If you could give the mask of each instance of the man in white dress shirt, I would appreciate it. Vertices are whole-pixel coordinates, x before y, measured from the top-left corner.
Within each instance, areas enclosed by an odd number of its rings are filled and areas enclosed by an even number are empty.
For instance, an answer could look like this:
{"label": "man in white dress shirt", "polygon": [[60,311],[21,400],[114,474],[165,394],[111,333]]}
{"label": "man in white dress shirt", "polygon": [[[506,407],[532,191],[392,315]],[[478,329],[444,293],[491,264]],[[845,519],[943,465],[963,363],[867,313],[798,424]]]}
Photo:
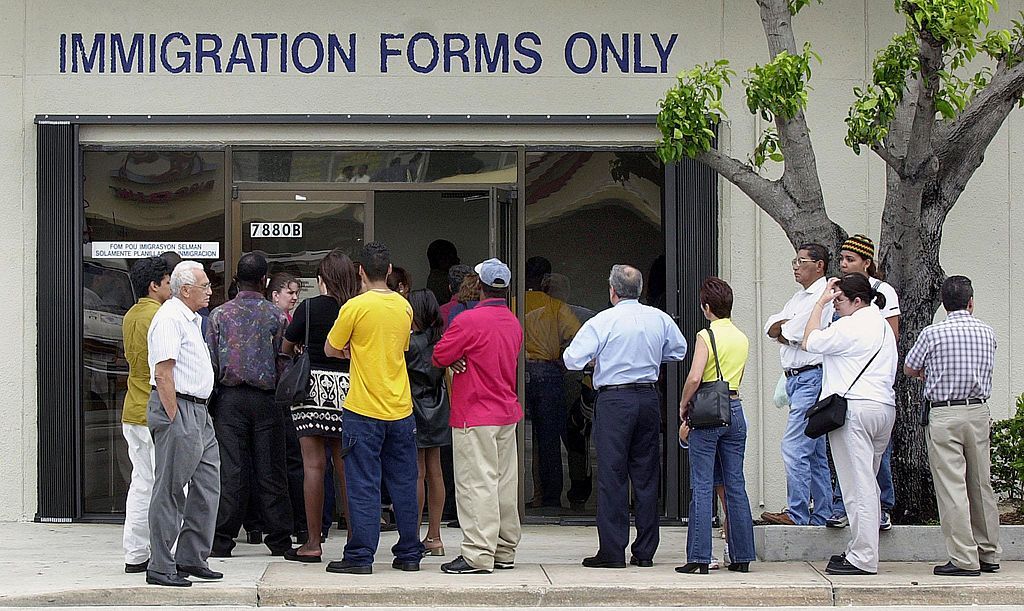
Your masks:
{"label": "man in white dress shirt", "polygon": [[[812,440],[804,435],[807,411],[818,399],[822,381],[822,356],[801,350],[801,343],[809,314],[826,287],[825,275],[829,251],[820,244],[808,243],[800,246],[792,263],[794,278],[802,287],[785,305],[782,311],[769,318],[764,327],[766,335],[779,343],[782,365],[786,378],[786,389],[790,402],[790,409],[781,447],[787,478],[787,508],[780,512],[763,512],[760,519],[773,524],[790,525],[824,525],[832,513],[832,489],[824,436]],[[832,320],[833,308],[829,303],[822,315],[822,325]]]}
{"label": "man in white dress shirt", "polygon": [[[200,263],[183,260],[171,273],[171,298],[162,305],[153,318],[148,334],[148,360],[153,388],[147,407],[147,419],[155,447],[155,482],[150,506],[151,558],[147,572],[147,583],[168,586],[191,586],[188,576],[204,579],[221,579],[223,574],[210,570],[207,562],[213,541],[220,496],[220,467],[219,448],[207,406],[213,387],[214,377],[209,350],[201,330],[201,318],[197,311],[208,306],[212,288]],[[189,486],[186,500],[185,484]],[[177,549],[171,551],[177,539]]]}

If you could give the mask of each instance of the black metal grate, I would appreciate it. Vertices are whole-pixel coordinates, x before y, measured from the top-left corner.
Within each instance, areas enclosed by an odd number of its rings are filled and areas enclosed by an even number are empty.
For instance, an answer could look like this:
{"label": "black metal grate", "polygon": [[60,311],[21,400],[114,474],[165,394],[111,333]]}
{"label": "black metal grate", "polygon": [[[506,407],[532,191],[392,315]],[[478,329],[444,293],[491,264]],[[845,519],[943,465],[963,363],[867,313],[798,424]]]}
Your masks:
{"label": "black metal grate", "polygon": [[36,520],[62,523],[80,516],[78,497],[80,442],[80,375],[81,295],[82,228],[78,192],[78,126],[66,123],[40,123],[37,128],[37,370],[38,450],[38,506]]}

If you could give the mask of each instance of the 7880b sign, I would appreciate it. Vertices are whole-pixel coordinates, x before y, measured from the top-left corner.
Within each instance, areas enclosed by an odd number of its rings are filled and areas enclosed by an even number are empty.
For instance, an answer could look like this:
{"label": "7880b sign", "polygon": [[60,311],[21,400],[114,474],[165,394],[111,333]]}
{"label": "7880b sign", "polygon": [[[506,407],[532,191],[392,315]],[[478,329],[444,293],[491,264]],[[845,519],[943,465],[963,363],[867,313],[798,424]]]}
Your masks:
{"label": "7880b sign", "polygon": [[250,238],[302,238],[302,222],[252,222],[250,225]]}

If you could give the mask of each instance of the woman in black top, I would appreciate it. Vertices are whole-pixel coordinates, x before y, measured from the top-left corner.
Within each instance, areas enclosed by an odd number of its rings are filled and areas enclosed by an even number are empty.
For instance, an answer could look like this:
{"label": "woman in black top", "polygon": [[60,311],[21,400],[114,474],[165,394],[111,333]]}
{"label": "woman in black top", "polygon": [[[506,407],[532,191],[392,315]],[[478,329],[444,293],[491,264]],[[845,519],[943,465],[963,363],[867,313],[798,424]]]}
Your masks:
{"label": "woman in black top", "polygon": [[[305,301],[296,308],[293,320],[286,331],[282,351],[292,356],[299,348],[309,351],[311,374],[309,401],[292,407],[292,417],[299,440],[303,461],[305,510],[309,535],[306,543],[285,553],[284,559],[303,562],[320,562],[322,553],[320,538],[324,497],[324,475],[326,467],[326,449],[330,450],[340,486],[342,512],[347,515],[347,501],[341,445],[343,404],[349,388],[349,361],[326,356],[324,352],[325,341],[342,305],[350,298],[358,295],[359,281],[354,263],[341,251],[336,249],[327,254],[318,266],[317,275],[321,295]],[[302,347],[308,327],[308,345]]]}
{"label": "woman in black top", "polygon": [[451,432],[449,422],[450,409],[448,396],[444,383],[445,369],[432,366],[433,347],[440,339],[443,327],[436,298],[429,289],[420,289],[411,292],[408,297],[413,310],[413,328],[409,348],[405,354],[413,401],[418,451],[418,495],[421,521],[425,492],[425,480],[430,493],[428,532],[423,544],[427,555],[444,556],[444,549],[440,531],[440,524],[445,501],[445,489],[440,460],[441,447],[451,445]]}

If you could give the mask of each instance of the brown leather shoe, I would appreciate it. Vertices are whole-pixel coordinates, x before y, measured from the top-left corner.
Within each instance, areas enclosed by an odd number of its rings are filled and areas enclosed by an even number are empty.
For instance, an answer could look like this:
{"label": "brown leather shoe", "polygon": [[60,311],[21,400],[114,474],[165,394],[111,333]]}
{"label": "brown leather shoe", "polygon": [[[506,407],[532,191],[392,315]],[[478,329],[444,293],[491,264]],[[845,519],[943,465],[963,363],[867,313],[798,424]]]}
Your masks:
{"label": "brown leather shoe", "polygon": [[772,512],[763,512],[760,517],[760,519],[770,524],[777,525],[787,525],[791,526],[796,525],[787,512],[783,511],[778,513]]}

